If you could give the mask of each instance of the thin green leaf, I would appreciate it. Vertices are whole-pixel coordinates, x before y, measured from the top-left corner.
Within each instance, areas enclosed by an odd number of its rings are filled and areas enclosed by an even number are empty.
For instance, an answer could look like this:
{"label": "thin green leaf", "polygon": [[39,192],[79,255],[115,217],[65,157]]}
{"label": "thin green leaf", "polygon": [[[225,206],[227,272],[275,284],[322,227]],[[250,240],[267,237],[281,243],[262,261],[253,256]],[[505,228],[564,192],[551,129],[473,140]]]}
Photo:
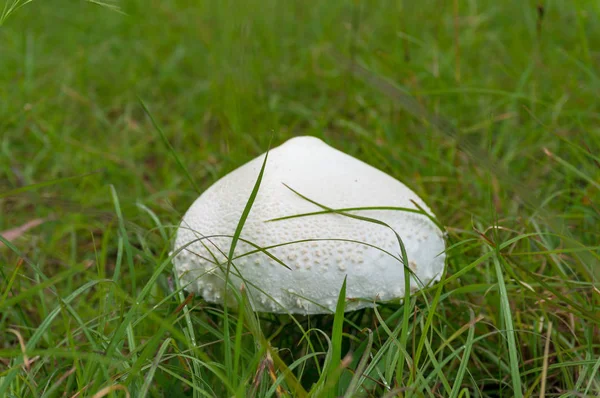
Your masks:
{"label": "thin green leaf", "polygon": [[187,169],[184,165],[182,161],[177,153],[169,141],[161,128],[155,120],[153,116],[146,105],[142,99],[138,97],[138,99],[143,109],[146,114],[150,119],[154,127],[159,134],[164,144],[171,154],[180,168],[187,178],[191,185],[198,194],[202,192]]}
{"label": "thin green leaf", "polygon": [[513,317],[510,305],[509,297],[504,279],[502,267],[498,258],[499,253],[495,253],[492,257],[498,283],[500,294],[500,307],[501,315],[504,321],[505,329],[504,333],[506,338],[509,357],[509,361],[514,397],[519,398],[523,396],[521,377],[519,369],[519,356],[518,358],[516,335],[513,324]]}

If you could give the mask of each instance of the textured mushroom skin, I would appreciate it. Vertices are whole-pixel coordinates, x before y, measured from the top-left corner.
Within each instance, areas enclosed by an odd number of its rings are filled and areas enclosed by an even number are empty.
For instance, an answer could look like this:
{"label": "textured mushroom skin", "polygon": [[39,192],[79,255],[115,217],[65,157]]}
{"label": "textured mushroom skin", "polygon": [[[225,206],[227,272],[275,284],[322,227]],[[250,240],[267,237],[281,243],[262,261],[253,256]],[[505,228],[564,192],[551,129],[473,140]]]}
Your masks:
{"label": "textured mushroom skin", "polygon": [[[241,233],[241,238],[263,248],[293,242],[267,251],[286,264],[288,269],[263,253],[243,254],[257,250],[246,242],[238,241],[230,273],[230,283],[239,288],[242,284],[247,288],[254,310],[262,312],[314,314],[334,311],[343,279],[347,276],[347,310],[374,306],[375,302],[404,297],[404,270],[400,262],[380,249],[401,258],[399,245],[395,234],[385,226],[332,213],[268,222],[275,218],[323,210],[289,190],[284,183],[311,200],[333,209],[380,206],[417,209],[413,201],[430,214],[430,210],[418,196],[399,181],[363,162],[331,147],[315,137],[295,137],[269,152],[264,175],[255,201]],[[218,180],[196,200],[185,215],[178,231],[174,248],[178,253],[172,260],[184,289],[201,295],[209,302],[233,304],[232,298],[224,299],[225,292],[224,273],[231,240],[264,161],[264,154]],[[440,278],[445,261],[443,233],[425,215],[395,210],[359,210],[350,213],[384,221],[399,234],[406,248],[410,268],[418,278],[411,278],[411,291]],[[374,247],[339,239],[367,243]]]}

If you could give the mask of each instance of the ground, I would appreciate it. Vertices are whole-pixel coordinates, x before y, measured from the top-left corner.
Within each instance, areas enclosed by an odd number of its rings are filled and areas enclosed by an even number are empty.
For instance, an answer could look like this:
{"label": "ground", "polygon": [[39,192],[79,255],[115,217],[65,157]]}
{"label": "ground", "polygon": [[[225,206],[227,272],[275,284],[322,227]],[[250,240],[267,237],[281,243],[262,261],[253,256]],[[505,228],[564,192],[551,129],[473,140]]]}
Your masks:
{"label": "ground", "polygon": [[[125,0],[116,2],[0,0],[0,232],[0,396],[285,396],[544,396],[597,396],[600,392],[600,127],[600,3],[588,1],[341,1],[257,1]],[[313,135],[403,181],[431,207],[448,234],[447,266],[443,281],[408,300],[358,312],[311,317],[254,315],[244,302],[228,310],[178,290],[168,258],[176,225],[192,201],[217,179],[268,149],[295,135]]]}

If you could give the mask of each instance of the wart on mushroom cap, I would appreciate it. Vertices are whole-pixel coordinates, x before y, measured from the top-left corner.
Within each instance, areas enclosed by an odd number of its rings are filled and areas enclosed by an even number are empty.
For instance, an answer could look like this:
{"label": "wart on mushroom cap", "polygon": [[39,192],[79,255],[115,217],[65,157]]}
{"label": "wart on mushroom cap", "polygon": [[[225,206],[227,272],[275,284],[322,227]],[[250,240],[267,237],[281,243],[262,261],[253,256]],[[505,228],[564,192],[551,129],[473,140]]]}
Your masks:
{"label": "wart on mushroom cap", "polygon": [[[346,213],[382,221],[394,230],[379,224],[334,213],[321,214],[267,222],[275,218],[322,211],[320,207],[301,197],[297,193],[331,209],[366,207],[397,207],[417,210],[414,202],[430,215],[431,211],[417,195],[399,181],[367,164],[329,146],[315,137],[304,136],[293,138],[269,152],[261,185],[236,247],[229,277],[234,286],[247,286],[254,310],[261,312],[315,314],[335,311],[340,286],[347,275],[347,298],[346,311],[375,306],[373,301],[386,301],[404,296],[404,273],[398,240],[394,232],[398,233],[404,243],[412,272],[411,290],[418,290],[424,284],[439,280],[443,271],[445,244],[441,230],[425,215],[401,210],[359,210]],[[263,154],[217,181],[196,200],[184,216],[176,237],[175,250],[182,250],[172,259],[184,289],[200,294],[209,302],[232,304],[232,299],[225,300],[225,268],[232,237],[265,159]],[[263,252],[256,251],[257,247],[264,248],[288,267],[282,265]]]}

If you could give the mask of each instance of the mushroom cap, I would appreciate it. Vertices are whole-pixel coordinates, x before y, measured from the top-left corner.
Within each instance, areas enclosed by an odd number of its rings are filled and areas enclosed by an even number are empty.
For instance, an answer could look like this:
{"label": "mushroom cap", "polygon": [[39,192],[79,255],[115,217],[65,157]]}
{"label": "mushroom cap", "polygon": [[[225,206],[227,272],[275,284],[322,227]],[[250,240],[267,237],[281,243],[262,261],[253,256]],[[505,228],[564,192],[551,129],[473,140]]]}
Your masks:
{"label": "mushroom cap", "polygon": [[[346,276],[346,311],[374,306],[376,301],[386,301],[404,297],[404,271],[399,243],[394,231],[400,236],[405,247],[411,272],[411,290],[415,291],[440,278],[445,262],[445,244],[442,231],[426,215],[400,210],[354,210],[345,213],[382,221],[388,226],[340,214],[330,213],[269,221],[276,218],[324,211],[306,198],[332,209],[367,207],[398,207],[418,210],[415,203],[432,216],[431,211],[417,195],[402,183],[381,171],[328,145],[316,137],[303,136],[291,139],[269,152],[260,187],[237,244],[230,269],[229,280],[237,289],[246,286],[254,311],[262,312],[315,314],[335,311],[340,288]],[[231,304],[235,302],[230,292],[225,298],[225,271],[232,238],[265,159],[263,154],[220,179],[204,192],[187,211],[177,232],[173,262],[182,285],[187,290],[202,295],[207,302]],[[270,256],[256,248],[266,248]],[[285,266],[270,257],[278,258]]]}

